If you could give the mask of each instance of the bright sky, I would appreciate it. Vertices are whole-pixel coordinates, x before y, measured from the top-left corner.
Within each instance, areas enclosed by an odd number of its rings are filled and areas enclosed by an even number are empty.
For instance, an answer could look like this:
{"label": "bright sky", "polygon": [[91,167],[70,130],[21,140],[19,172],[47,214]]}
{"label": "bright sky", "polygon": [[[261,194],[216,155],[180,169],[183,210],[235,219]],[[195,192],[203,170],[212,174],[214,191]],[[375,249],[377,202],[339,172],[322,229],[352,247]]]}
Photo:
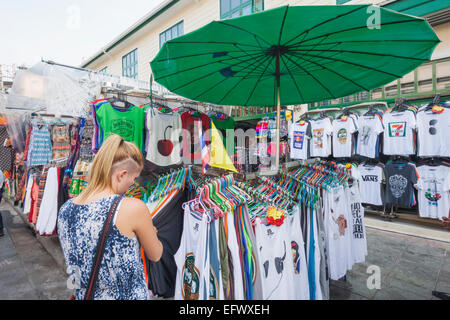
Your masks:
{"label": "bright sky", "polygon": [[1,0],[0,5],[0,56],[0,64],[11,64],[31,66],[36,63],[42,58],[64,64],[79,66],[84,59],[91,56],[162,2],[162,0],[40,0]]}

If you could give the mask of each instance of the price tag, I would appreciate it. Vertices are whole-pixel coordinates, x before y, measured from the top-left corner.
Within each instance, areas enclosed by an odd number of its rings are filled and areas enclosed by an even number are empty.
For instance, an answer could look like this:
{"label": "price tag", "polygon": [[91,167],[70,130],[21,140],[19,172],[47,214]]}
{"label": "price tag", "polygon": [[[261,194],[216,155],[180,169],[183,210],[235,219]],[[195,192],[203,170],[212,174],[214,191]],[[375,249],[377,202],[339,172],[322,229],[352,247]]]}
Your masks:
{"label": "price tag", "polygon": [[432,112],[435,113],[439,114],[443,112],[444,111],[444,107],[438,106],[436,105],[432,107]]}

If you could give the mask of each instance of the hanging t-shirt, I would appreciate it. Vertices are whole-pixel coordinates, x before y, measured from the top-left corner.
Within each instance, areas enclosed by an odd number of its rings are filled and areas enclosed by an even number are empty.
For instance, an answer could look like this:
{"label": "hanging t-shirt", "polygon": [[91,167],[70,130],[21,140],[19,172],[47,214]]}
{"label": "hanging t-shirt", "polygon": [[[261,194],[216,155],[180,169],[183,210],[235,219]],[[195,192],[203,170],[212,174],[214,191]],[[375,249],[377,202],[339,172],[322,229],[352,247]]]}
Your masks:
{"label": "hanging t-shirt", "polygon": [[411,111],[407,110],[402,112],[388,112],[383,115],[383,122],[386,127],[384,131],[383,152],[386,155],[410,155],[415,154],[415,146],[413,133],[416,128],[416,119],[415,114]]}
{"label": "hanging t-shirt", "polygon": [[235,151],[235,139],[234,130],[236,125],[235,121],[232,117],[228,117],[225,119],[221,119],[214,116],[211,118],[216,128],[220,131],[222,135],[223,143],[227,151],[227,154],[230,156],[234,155]]}
{"label": "hanging t-shirt", "polygon": [[299,159],[306,160],[310,155],[309,146],[309,142],[311,138],[311,126],[309,122],[305,121],[300,123],[296,123],[292,124],[290,130],[289,134],[290,142],[290,153],[291,159]]}
{"label": "hanging t-shirt", "polygon": [[351,257],[350,261],[349,270],[353,265],[355,263],[359,263],[364,262],[367,255],[367,246],[366,233],[364,221],[364,209],[361,203],[361,198],[359,189],[357,184],[353,184],[347,191],[348,203],[350,208],[351,218],[347,221],[349,221],[351,236],[350,234],[351,242]]}
{"label": "hanging t-shirt", "polygon": [[311,122],[312,137],[311,144],[311,157],[328,157],[331,153],[331,138],[333,131],[331,120],[327,117],[325,118],[312,121]]}
{"label": "hanging t-shirt", "polygon": [[414,205],[414,194],[413,185],[417,183],[419,177],[415,165],[405,162],[388,162],[385,167],[384,171],[386,182],[386,187],[385,200],[386,204],[401,205],[399,206],[410,207]]}
{"label": "hanging t-shirt", "polygon": [[228,230],[227,237],[227,241],[228,247],[232,257],[233,265],[233,269],[234,299],[237,300],[244,300],[244,288],[240,258],[239,247],[235,226],[234,219],[234,214],[231,212],[227,212],[227,226]]}
{"label": "hanging t-shirt", "polygon": [[449,217],[450,205],[450,168],[445,166],[429,166],[425,165],[417,167],[420,178],[416,186],[418,190],[418,195],[419,213],[421,217],[433,218],[442,220],[443,217]]}
{"label": "hanging t-shirt", "polygon": [[370,158],[374,158],[378,156],[377,152],[379,141],[378,135],[384,131],[384,127],[381,119],[378,115],[368,116],[362,116],[358,118],[358,129],[357,150],[357,154]]}
{"label": "hanging t-shirt", "polygon": [[417,113],[418,156],[424,157],[431,156],[435,156],[450,157],[450,145],[449,140],[450,134],[450,109],[444,108],[443,113],[435,113],[431,110],[426,111],[422,110]]}
{"label": "hanging t-shirt", "polygon": [[293,268],[294,272],[293,278],[295,291],[295,300],[309,300],[310,295],[309,294],[308,269],[307,270],[306,257],[304,243],[300,221],[300,208],[298,207],[292,215],[288,216],[284,223],[286,224],[289,230],[290,244],[292,255]]}
{"label": "hanging t-shirt", "polygon": [[168,114],[160,112],[154,108],[152,109],[148,109],[146,118],[147,136],[147,160],[159,166],[169,166],[179,164],[181,161],[180,151],[181,147],[180,145],[182,133],[182,124],[180,115],[177,113],[172,113]]}
{"label": "hanging t-shirt", "polygon": [[263,300],[290,300],[295,299],[295,290],[293,280],[294,271],[292,267],[292,263],[291,242],[288,235],[287,224],[283,223],[281,226],[267,225],[263,224],[260,218],[256,218],[255,232],[257,247],[259,254],[259,269],[262,273],[263,295]]}
{"label": "hanging t-shirt", "polygon": [[383,205],[381,189],[381,185],[383,180],[383,170],[384,166],[381,164],[377,165],[361,164],[358,168],[359,173],[360,177],[359,185],[361,193],[361,202],[364,203],[379,206]]}
{"label": "hanging t-shirt", "polygon": [[325,193],[328,202],[327,209],[325,216],[327,220],[326,224],[328,229],[327,234],[328,235],[329,265],[330,278],[333,280],[338,280],[346,275],[350,252],[351,240],[350,236],[352,231],[349,227],[350,225],[349,220],[351,217],[349,213],[347,196],[343,187]]}
{"label": "hanging t-shirt", "polygon": [[201,218],[192,214],[187,204],[185,207],[183,232],[179,249],[175,255],[175,261],[177,265],[177,271],[175,293],[175,300],[203,300],[207,299],[207,295],[205,291],[209,282],[210,270],[208,255],[207,237],[208,229],[207,216],[203,215]]}
{"label": "hanging t-shirt", "polygon": [[116,134],[122,137],[125,141],[132,142],[141,150],[143,150],[145,119],[145,113],[141,108],[134,106],[130,107],[127,111],[122,111],[116,110],[109,102],[101,105],[96,112],[96,118],[103,134],[103,138],[99,144],[99,147],[111,134]]}
{"label": "hanging t-shirt", "polygon": [[356,131],[356,127],[353,119],[347,116],[347,120],[337,119],[333,121],[333,157],[351,157],[353,154],[353,145],[352,136]]}
{"label": "hanging t-shirt", "polygon": [[184,112],[181,116],[183,132],[183,161],[188,164],[192,164],[194,159],[197,164],[201,164],[202,157],[200,139],[198,131],[198,127],[197,122],[201,121],[202,125],[203,133],[203,138],[207,147],[211,144],[210,138],[210,134],[206,135],[208,134],[211,128],[211,120],[206,114],[202,114],[198,117],[192,116],[188,110],[188,112]]}

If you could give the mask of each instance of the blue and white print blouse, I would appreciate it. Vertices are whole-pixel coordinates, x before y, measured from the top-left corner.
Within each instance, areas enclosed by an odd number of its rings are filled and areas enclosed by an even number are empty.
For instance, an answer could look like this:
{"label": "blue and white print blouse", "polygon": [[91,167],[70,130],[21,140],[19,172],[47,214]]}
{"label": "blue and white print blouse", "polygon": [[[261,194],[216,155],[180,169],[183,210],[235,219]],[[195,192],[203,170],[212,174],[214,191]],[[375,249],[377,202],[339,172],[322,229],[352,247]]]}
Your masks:
{"label": "blue and white print blouse", "polygon": [[[118,195],[113,195],[87,205],[80,205],[74,204],[72,199],[66,202],[60,210],[58,218],[58,233],[65,258],[66,266],[75,290],[75,296],[78,301],[84,299],[88,282],[92,268],[95,251],[101,231],[111,206]],[[140,250],[137,238],[132,239],[122,235],[114,223],[112,229],[105,246],[105,250],[93,296],[93,300],[149,300],[144,268],[140,255]]]}

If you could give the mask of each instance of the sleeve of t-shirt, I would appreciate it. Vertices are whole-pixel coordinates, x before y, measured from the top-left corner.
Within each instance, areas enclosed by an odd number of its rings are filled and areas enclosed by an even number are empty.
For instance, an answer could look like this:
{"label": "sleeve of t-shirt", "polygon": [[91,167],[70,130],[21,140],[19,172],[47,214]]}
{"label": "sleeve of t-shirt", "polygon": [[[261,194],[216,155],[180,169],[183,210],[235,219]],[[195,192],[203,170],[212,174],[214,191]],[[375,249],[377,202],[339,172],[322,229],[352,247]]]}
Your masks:
{"label": "sleeve of t-shirt", "polygon": [[407,164],[410,166],[410,170],[411,172],[410,177],[412,184],[416,184],[418,181],[420,177],[416,167],[414,164],[410,163]]}
{"label": "sleeve of t-shirt", "polygon": [[445,192],[450,191],[450,170],[448,169],[444,171],[444,173],[446,176],[444,182],[444,190]]}
{"label": "sleeve of t-shirt", "polygon": [[416,117],[414,113],[412,112],[410,112],[410,118],[409,123],[410,121],[410,126],[412,129],[416,129],[417,125]]}
{"label": "sleeve of t-shirt", "polygon": [[382,120],[382,118],[376,115],[375,117],[376,121],[375,133],[376,132],[378,134],[382,133],[384,130],[384,126]]}
{"label": "sleeve of t-shirt", "polygon": [[354,119],[352,118],[350,123],[350,127],[349,130],[350,134],[352,134],[356,132],[357,130],[357,126]]}
{"label": "sleeve of t-shirt", "polygon": [[328,117],[327,119],[329,121],[326,121],[327,125],[326,123],[325,130],[327,131],[327,135],[333,135],[333,126],[331,121]]}

